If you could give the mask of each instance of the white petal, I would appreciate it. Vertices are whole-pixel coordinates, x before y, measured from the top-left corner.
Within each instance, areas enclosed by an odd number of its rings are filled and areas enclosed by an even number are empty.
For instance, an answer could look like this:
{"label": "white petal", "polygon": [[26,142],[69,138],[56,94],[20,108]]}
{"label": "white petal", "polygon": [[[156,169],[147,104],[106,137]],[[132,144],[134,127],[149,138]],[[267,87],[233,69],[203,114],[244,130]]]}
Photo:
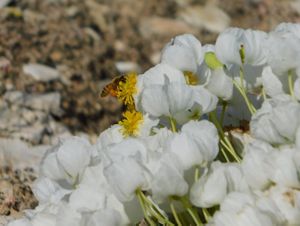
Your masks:
{"label": "white petal", "polygon": [[61,187],[55,182],[45,177],[39,177],[34,183],[32,187],[32,190],[35,196],[38,200],[40,205],[41,204],[50,202],[57,203],[66,195],[72,192],[71,191],[71,190],[64,189]]}
{"label": "white petal", "polygon": [[184,170],[187,170],[196,165],[200,165],[202,163],[203,159],[202,153],[198,150],[198,148],[196,144],[193,140],[189,139],[187,135],[183,133],[181,134],[175,134],[169,141],[167,145],[168,145],[168,149],[177,156]]}
{"label": "white petal", "polygon": [[135,194],[135,191],[139,188],[146,189],[148,186],[149,175],[146,169],[140,164],[131,158],[127,158],[120,162],[113,163],[110,165],[104,168],[104,175],[106,176],[107,180],[115,194],[121,202],[128,201],[132,200]]}
{"label": "white petal", "polygon": [[208,90],[201,86],[192,86],[194,99],[195,103],[201,108],[199,109],[202,115],[203,114],[213,111],[216,107],[218,102],[218,100],[217,96],[214,95],[208,91]]}
{"label": "white petal", "polygon": [[266,93],[268,95],[271,97],[281,94],[283,94],[283,91],[282,84],[275,74],[274,75],[270,66],[268,66],[264,68],[262,74],[262,83]]}
{"label": "white petal", "polygon": [[242,64],[241,59],[239,52],[241,43],[239,43],[239,40],[241,40],[243,35],[243,31],[242,29],[234,28],[229,28],[220,34],[216,41],[215,47],[216,49],[216,54],[218,58],[222,63],[226,65],[231,64],[235,64],[240,65]]}
{"label": "white petal", "polygon": [[174,45],[170,45],[166,47],[165,47],[162,54],[161,58],[161,62],[169,65],[182,71],[189,71],[195,73],[197,70],[197,63],[194,55],[190,48],[185,46]]}
{"label": "white petal", "polygon": [[221,166],[220,162],[216,162],[211,165],[211,170],[205,174],[196,182],[194,184],[191,188],[190,195],[190,199],[193,204],[198,207],[208,208],[216,205],[220,204],[225,197],[226,197],[227,191],[227,183],[223,169]]}
{"label": "white petal", "polygon": [[194,102],[192,97],[193,93],[192,89],[190,89],[190,87],[185,84],[179,83],[169,83],[171,84],[165,86],[166,91],[168,99],[169,110],[171,115],[173,116],[180,112],[185,111],[186,111],[191,108]]}
{"label": "white petal", "polygon": [[76,137],[75,137],[65,141],[59,148],[58,152],[57,153],[57,158],[59,162],[68,175],[70,176],[72,181],[75,182],[80,178],[82,174],[85,169],[89,164],[90,163],[91,147],[88,141],[82,138]]}
{"label": "white petal", "polygon": [[79,212],[86,212],[95,211],[101,209],[103,209],[105,205],[106,197],[104,193],[92,187],[84,186],[85,185],[78,187],[75,191],[74,190],[70,196],[69,201],[69,206],[73,209]]}
{"label": "white petal", "polygon": [[144,111],[150,115],[155,117],[159,117],[163,115],[170,115],[168,103],[168,100],[166,92],[164,90],[162,85],[153,85],[143,90],[141,102],[143,110]]}
{"label": "white petal", "polygon": [[[63,169],[58,162],[56,152],[51,152],[47,153],[41,164],[41,174],[54,180],[58,180],[66,178],[65,177],[65,173]],[[59,148],[55,146],[53,150],[55,151]]]}
{"label": "white petal", "polygon": [[109,209],[104,210],[98,211],[89,216],[86,224],[84,225],[87,226],[120,226],[125,224],[122,224],[121,217],[119,213],[117,211]]}
{"label": "white petal", "polygon": [[271,176],[274,171],[273,166],[269,159],[269,155],[274,151],[270,144],[255,140],[255,142],[251,142],[246,146],[245,155],[242,162],[241,166],[244,172],[245,177],[250,187],[257,189],[264,189],[271,184]]}
{"label": "white petal", "polygon": [[193,121],[193,120],[183,125],[182,129],[182,133],[186,134],[196,142],[198,149],[202,154],[203,162],[199,162],[200,165],[204,165],[211,161],[217,156],[219,149],[218,145],[219,139],[217,130],[213,124],[208,121],[204,120],[198,121]]}
{"label": "white petal", "polygon": [[39,213],[31,220],[32,226],[42,226],[40,225],[47,226],[56,226],[56,219],[55,215],[46,213]]}
{"label": "white petal", "polygon": [[151,182],[151,190],[153,195],[153,199],[159,204],[166,200],[169,196],[175,195],[180,197],[185,195],[188,191],[188,185],[183,177],[183,172],[178,168],[179,162],[176,162],[176,158],[173,158],[171,154],[166,154],[158,163],[156,170],[151,170],[154,175],[153,179]]}
{"label": "white petal", "polygon": [[141,75],[143,78],[143,82],[142,86],[144,87],[148,87],[150,85],[161,85],[165,84],[165,75],[169,80],[171,82],[175,82],[186,83],[185,80],[183,73],[179,70],[166,64],[161,63],[151,68],[143,74]]}
{"label": "white petal", "polygon": [[29,220],[25,218],[20,218],[22,219],[15,220],[8,223],[7,226],[32,226],[32,225]]}
{"label": "white petal", "polygon": [[223,67],[218,69],[214,70],[211,70],[211,75],[205,87],[211,92],[217,96],[223,99],[224,100],[230,100],[233,94],[233,83],[231,78],[225,74]]}

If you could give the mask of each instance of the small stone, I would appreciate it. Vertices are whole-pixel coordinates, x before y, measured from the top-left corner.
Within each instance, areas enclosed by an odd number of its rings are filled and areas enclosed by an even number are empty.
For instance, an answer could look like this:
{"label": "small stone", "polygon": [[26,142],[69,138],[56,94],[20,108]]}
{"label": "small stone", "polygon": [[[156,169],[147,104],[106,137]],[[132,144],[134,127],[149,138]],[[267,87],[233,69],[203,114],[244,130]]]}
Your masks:
{"label": "small stone", "polygon": [[185,33],[189,33],[196,34],[198,30],[196,30],[184,22],[178,20],[160,17],[151,17],[149,18],[143,19],[140,23],[139,29],[143,37],[148,39],[154,36],[166,37],[170,37],[170,38],[177,35]]}
{"label": "small stone", "polygon": [[34,94],[26,96],[24,102],[24,106],[28,107],[28,108],[42,111],[51,113],[59,116],[60,115],[62,114],[62,111],[60,107],[61,97],[60,93],[58,92],[54,92],[52,93],[51,93],[39,95]]}
{"label": "small stone", "polygon": [[161,53],[160,52],[156,52],[150,56],[150,60],[153,65],[155,65],[159,63],[161,58]]}
{"label": "small stone", "polygon": [[9,91],[7,92],[6,92],[4,96],[4,100],[8,102],[10,104],[19,105],[23,103],[24,101],[24,94],[20,91]]}
{"label": "small stone", "polygon": [[28,64],[23,66],[23,72],[28,75],[30,76],[37,81],[40,81],[47,82],[59,79],[59,74],[58,70],[55,69],[41,64]]}
{"label": "small stone", "polygon": [[90,37],[96,42],[99,42],[101,39],[97,32],[92,29],[88,27],[86,28],[84,28],[85,33]]}
{"label": "small stone", "polygon": [[80,11],[78,7],[74,6],[71,6],[66,9],[66,13],[68,17],[75,17]]}
{"label": "small stone", "polygon": [[116,61],[115,65],[118,71],[121,73],[135,72],[139,73],[141,70],[140,66],[137,64],[133,62],[121,61],[117,62]]}
{"label": "small stone", "polygon": [[53,51],[55,52],[52,52],[50,56],[52,60],[57,62],[62,60],[63,56],[61,52],[57,51]]}
{"label": "small stone", "polygon": [[116,40],[114,44],[114,46],[115,50],[119,52],[123,52],[126,51],[127,48],[125,43],[124,42],[120,40]]}
{"label": "small stone", "polygon": [[208,30],[209,31],[218,33],[221,32],[227,28],[230,24],[230,17],[221,9],[213,5],[207,5],[205,6],[200,6],[186,7],[181,9],[178,13],[178,18],[195,27],[199,29],[203,29],[204,28]]}

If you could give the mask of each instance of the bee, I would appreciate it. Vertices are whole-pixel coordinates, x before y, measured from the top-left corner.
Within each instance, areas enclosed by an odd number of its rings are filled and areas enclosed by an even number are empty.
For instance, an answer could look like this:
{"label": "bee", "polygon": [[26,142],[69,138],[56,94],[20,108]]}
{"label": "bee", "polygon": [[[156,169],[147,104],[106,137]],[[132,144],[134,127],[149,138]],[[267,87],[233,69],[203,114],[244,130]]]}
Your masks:
{"label": "bee", "polygon": [[106,97],[106,96],[110,95],[114,97],[118,96],[117,95],[117,92],[118,86],[120,82],[125,82],[126,78],[126,76],[124,75],[120,75],[122,76],[119,76],[113,79],[112,82],[111,82],[104,87],[102,91],[100,96],[102,97]]}

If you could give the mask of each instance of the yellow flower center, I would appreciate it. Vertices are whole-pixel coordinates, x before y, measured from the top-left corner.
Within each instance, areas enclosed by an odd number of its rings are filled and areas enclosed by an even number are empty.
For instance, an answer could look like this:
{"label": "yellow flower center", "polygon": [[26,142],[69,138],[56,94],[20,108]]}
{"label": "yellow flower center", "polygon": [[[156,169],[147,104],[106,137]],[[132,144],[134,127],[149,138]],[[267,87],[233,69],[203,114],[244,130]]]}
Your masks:
{"label": "yellow flower center", "polygon": [[133,111],[127,111],[123,113],[124,120],[123,118],[118,124],[121,126],[122,126],[121,131],[124,137],[133,136],[138,136],[140,126],[143,121],[143,116],[141,112]]}
{"label": "yellow flower center", "polygon": [[188,71],[184,71],[184,76],[187,84],[190,85],[197,85],[198,83],[198,77],[192,72]]}
{"label": "yellow flower center", "polygon": [[137,74],[135,73],[130,73],[126,75],[125,81],[123,81],[119,82],[117,90],[117,98],[125,104],[130,109],[134,109],[134,102],[133,95],[137,93],[137,87],[136,89],[137,79]]}

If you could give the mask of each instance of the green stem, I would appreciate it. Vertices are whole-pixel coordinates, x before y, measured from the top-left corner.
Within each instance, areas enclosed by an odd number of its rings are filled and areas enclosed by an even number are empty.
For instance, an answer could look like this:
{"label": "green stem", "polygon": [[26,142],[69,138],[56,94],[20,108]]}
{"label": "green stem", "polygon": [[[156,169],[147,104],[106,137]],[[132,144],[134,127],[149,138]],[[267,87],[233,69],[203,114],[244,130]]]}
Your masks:
{"label": "green stem", "polygon": [[197,226],[203,226],[203,223],[202,223],[200,218],[197,212],[190,203],[188,199],[185,197],[180,197],[180,199],[183,205],[187,210],[190,215]]}
{"label": "green stem", "polygon": [[210,114],[210,118],[211,120],[214,124],[219,132],[220,138],[220,142],[226,149],[235,159],[238,162],[242,161],[241,160],[239,156],[236,153],[231,143],[227,137],[226,137],[222,127],[221,126],[218,121],[216,116],[215,112],[211,112]]}
{"label": "green stem", "polygon": [[236,161],[236,162],[240,163],[241,161],[240,157],[236,154],[235,150],[231,148],[226,144],[224,140],[220,140],[221,145],[227,150]]}
{"label": "green stem", "polygon": [[153,202],[146,197],[143,193],[142,191],[141,194],[141,195],[145,204],[147,204],[147,205],[149,209],[149,210],[154,217],[161,223],[163,223],[167,225],[174,226],[174,224],[167,219],[153,203]]}
{"label": "green stem", "polygon": [[233,80],[233,83],[234,85],[238,90],[244,99],[248,108],[248,109],[252,115],[256,112],[256,109],[255,108],[250,101],[247,95],[237,82],[238,81]]}
{"label": "green stem", "polygon": [[293,74],[291,70],[289,71],[288,72],[288,80],[289,90],[292,97],[293,98],[295,99],[294,89],[293,84]]}
{"label": "green stem", "polygon": [[179,226],[183,226],[182,225],[180,221],[174,206],[172,200],[170,200],[170,207],[175,220],[177,225]]}
{"label": "green stem", "polygon": [[202,210],[204,217],[207,223],[211,218],[211,216],[207,209],[203,208],[202,209]]}
{"label": "green stem", "polygon": [[150,218],[147,212],[145,204],[141,195],[142,191],[139,189],[136,190],[136,195],[139,201],[141,207],[143,211],[144,217],[145,217],[148,224],[150,224],[150,226],[156,226],[155,222]]}
{"label": "green stem", "polygon": [[224,149],[222,147],[220,148],[223,155],[226,161],[226,162],[230,162],[230,161]]}

